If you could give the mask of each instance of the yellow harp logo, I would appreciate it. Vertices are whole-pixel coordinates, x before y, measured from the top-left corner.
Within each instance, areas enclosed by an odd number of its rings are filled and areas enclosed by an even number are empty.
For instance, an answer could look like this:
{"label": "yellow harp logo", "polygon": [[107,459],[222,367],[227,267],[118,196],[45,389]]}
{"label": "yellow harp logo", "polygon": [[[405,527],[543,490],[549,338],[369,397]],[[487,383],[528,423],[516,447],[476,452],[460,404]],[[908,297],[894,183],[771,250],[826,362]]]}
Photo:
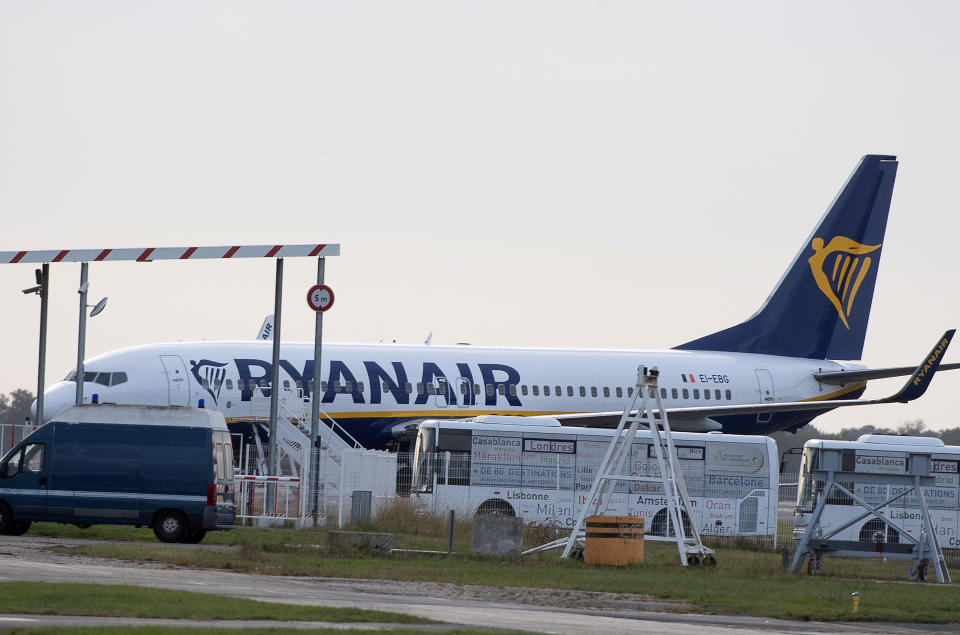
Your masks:
{"label": "yellow harp logo", "polygon": [[835,236],[825,246],[823,238],[813,238],[811,244],[814,254],[808,259],[815,282],[820,290],[834,306],[847,329],[850,328],[847,319],[851,312],[852,305],[862,282],[868,273],[873,259],[864,255],[879,249],[883,244],[871,246],[864,245],[842,236]]}

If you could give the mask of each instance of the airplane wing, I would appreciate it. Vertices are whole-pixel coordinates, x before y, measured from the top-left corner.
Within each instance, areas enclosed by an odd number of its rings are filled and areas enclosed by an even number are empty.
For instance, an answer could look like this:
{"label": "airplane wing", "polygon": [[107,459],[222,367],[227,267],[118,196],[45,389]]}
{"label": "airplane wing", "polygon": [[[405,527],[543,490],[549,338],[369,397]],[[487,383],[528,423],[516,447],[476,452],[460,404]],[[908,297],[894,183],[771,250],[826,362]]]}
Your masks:
{"label": "airplane wing", "polygon": [[[672,429],[679,431],[688,430],[702,431],[722,428],[717,422],[709,419],[714,416],[807,410],[826,410],[839,407],[882,404],[887,403],[906,403],[923,395],[940,366],[940,362],[955,332],[955,328],[945,332],[934,347],[918,366],[914,367],[911,376],[900,390],[887,397],[863,400],[833,400],[786,402],[767,404],[723,405],[700,407],[682,407],[665,409]],[[554,415],[563,425],[591,427],[617,427],[623,414],[619,412],[581,413]]]}
{"label": "airplane wing", "polygon": [[[915,371],[915,367],[909,366],[841,371],[829,371],[814,374],[814,378],[823,383],[833,385],[840,385],[862,381],[910,375]],[[960,369],[960,363],[940,364],[939,371]]]}

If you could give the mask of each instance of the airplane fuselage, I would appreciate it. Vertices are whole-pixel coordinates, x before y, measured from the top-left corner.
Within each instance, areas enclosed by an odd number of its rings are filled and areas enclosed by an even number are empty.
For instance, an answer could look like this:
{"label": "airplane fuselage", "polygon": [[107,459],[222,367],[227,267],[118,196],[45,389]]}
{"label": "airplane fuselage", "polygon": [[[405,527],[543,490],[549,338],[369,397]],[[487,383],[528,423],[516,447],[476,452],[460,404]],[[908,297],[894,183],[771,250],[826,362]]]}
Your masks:
{"label": "airplane fuselage", "polygon": [[[609,350],[502,348],[383,344],[328,344],[323,347],[319,396],[322,411],[337,421],[367,448],[387,447],[404,423],[430,418],[461,418],[487,414],[542,415],[617,411],[624,409],[635,385],[638,365],[659,368],[662,401],[667,408],[769,403],[858,397],[863,391],[863,382],[841,387],[821,384],[812,377],[814,372],[859,368],[859,364],[744,353],[672,350]],[[206,407],[218,408],[231,423],[261,419],[269,412],[272,344],[266,341],[243,342],[203,342],[145,345],[119,350],[86,361],[84,402],[96,392],[101,402],[196,406],[202,398]],[[279,388],[283,414],[298,416],[309,413],[313,370],[313,343],[281,344]],[[775,414],[728,415],[684,423],[686,429],[721,429],[728,433],[763,434],[804,424],[819,413],[801,411]],[[74,402],[75,382],[63,381],[45,393],[45,419]]]}

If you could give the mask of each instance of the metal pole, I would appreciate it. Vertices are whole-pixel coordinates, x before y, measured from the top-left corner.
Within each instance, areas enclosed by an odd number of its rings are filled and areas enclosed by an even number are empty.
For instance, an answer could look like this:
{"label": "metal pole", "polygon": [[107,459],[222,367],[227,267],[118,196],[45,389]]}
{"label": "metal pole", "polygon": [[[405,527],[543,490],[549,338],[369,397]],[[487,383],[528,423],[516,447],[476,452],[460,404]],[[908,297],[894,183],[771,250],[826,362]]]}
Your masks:
{"label": "metal pole", "polygon": [[455,518],[455,511],[451,509],[449,512],[449,521],[448,538],[447,553],[452,554],[454,534]]}
{"label": "metal pole", "polygon": [[41,302],[40,321],[39,346],[37,402],[37,411],[35,425],[43,424],[44,391],[45,385],[45,367],[47,324],[48,290],[49,278],[49,263],[43,263],[41,272],[40,293]]}
{"label": "metal pole", "polygon": [[86,317],[88,279],[88,263],[84,261],[81,266],[80,286],[78,292],[80,297],[79,304],[79,323],[77,367],[75,404],[79,405],[83,403],[84,366]]}
{"label": "metal pole", "polygon": [[276,265],[275,300],[271,386],[268,473],[273,476],[277,476],[277,452],[279,393],[279,371],[282,293],[283,269],[283,258],[277,258]]}
{"label": "metal pole", "polygon": [[[315,318],[315,332],[313,378],[310,390],[311,400],[311,426],[310,430],[311,452],[311,479],[310,488],[312,492],[309,512],[316,518],[320,507],[319,503],[320,495],[319,486],[320,480],[319,469],[320,449],[318,441],[319,431],[319,418],[321,382],[322,329],[323,323],[323,311],[317,311]],[[318,257],[317,284],[323,284],[325,272],[325,258]]]}

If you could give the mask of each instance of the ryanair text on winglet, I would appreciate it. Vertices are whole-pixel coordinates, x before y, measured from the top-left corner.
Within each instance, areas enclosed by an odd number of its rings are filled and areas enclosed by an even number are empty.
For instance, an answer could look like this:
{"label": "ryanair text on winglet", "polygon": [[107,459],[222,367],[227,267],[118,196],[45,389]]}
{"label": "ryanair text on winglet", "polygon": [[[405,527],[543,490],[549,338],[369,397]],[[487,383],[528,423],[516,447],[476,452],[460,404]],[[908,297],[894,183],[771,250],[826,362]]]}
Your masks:
{"label": "ryanair text on winglet", "polygon": [[950,341],[945,337],[932,352],[930,357],[925,362],[921,370],[913,380],[913,384],[916,386],[921,382],[934,363],[942,354]]}

